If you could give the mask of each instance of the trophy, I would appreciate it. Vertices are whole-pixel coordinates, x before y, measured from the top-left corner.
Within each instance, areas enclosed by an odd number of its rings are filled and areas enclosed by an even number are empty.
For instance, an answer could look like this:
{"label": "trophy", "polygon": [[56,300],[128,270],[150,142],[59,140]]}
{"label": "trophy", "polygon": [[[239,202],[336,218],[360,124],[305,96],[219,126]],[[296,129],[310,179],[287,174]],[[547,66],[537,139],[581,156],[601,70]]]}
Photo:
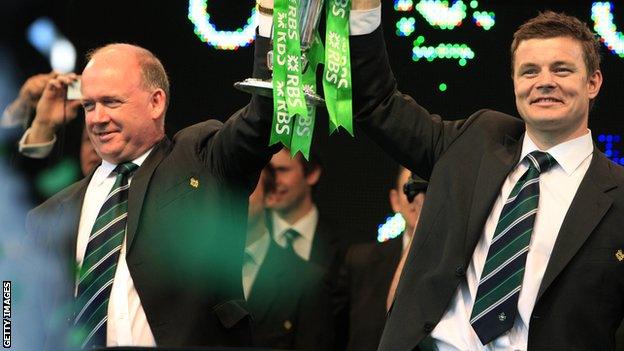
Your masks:
{"label": "trophy", "polygon": [[[300,36],[300,42],[302,54],[302,61],[303,73],[309,68],[306,52],[311,48],[315,39],[315,33],[320,21],[324,0],[300,0],[299,22]],[[253,94],[257,94],[268,97],[273,97],[273,84],[272,80],[264,80],[253,78],[248,78],[241,82],[235,82],[234,87],[242,91]],[[318,95],[313,90],[304,87],[304,93],[306,101],[309,105],[325,105],[324,99]],[[267,53],[267,66],[271,71],[273,68],[273,52],[272,50]]]}

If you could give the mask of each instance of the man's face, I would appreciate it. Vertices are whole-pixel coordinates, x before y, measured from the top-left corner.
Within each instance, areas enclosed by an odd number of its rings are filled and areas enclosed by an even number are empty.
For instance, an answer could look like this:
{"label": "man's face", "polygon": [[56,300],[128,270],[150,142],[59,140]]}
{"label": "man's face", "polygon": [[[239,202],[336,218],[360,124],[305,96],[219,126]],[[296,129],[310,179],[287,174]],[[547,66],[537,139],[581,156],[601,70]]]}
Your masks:
{"label": "man's face", "polygon": [[526,123],[528,133],[538,138],[547,137],[549,141],[554,138],[557,143],[572,139],[585,134],[587,129],[590,99],[596,97],[599,91],[602,80],[601,71],[597,71],[588,77],[581,43],[565,36],[545,39],[530,39],[521,42],[515,52],[514,73],[513,79],[516,103],[518,111]]}
{"label": "man's face", "polygon": [[115,164],[135,159],[152,147],[164,134],[160,120],[164,106],[164,94],[163,90],[148,91],[143,87],[141,79],[141,70],[136,57],[133,52],[121,49],[105,49],[91,60],[83,72],[82,81],[83,106],[85,110],[85,120],[88,134],[98,154],[105,160]]}
{"label": "man's face", "polygon": [[267,198],[267,207],[280,212],[288,212],[293,211],[299,207],[307,198],[311,197],[311,187],[316,184],[320,175],[320,170],[314,171],[305,176],[303,166],[298,157],[293,159],[287,150],[281,150],[272,157],[270,164],[274,171],[275,175],[275,188]]}
{"label": "man's face", "polygon": [[403,169],[398,179],[396,189],[391,190],[390,195],[390,200],[393,211],[401,214],[406,222],[406,226],[413,230],[417,224],[425,197],[425,192],[420,192],[415,196],[414,200],[410,203],[403,191],[403,186],[408,180],[411,172],[407,169]]}

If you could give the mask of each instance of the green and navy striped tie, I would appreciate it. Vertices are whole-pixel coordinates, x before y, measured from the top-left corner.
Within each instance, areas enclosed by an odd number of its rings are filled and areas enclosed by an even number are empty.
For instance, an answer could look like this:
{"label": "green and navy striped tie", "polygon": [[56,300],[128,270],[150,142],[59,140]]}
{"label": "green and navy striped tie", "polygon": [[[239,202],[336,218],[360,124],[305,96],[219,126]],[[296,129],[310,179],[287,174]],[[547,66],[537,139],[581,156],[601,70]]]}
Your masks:
{"label": "green and navy striped tie", "polygon": [[77,332],[75,341],[82,348],[101,347],[106,346],[106,332],[108,303],[121,247],[125,236],[127,217],[127,207],[129,187],[128,179],[133,171],[137,169],[137,165],[131,162],[127,162],[117,166],[113,172],[117,174],[115,182],[100,210],[89,237],[84,259],[78,275],[78,284],[76,306],[76,313],[74,322]]}
{"label": "green and navy striped tie", "polygon": [[300,233],[294,229],[290,228],[284,232],[284,238],[286,242],[286,244],[285,248],[292,251],[296,254],[294,250],[294,242],[300,235]]}
{"label": "green and navy striped tie", "polygon": [[524,158],[529,161],[529,168],[516,183],[503,207],[488,253],[478,287],[475,301],[471,315],[470,323],[484,346],[500,335],[512,328],[518,309],[517,305],[523,279],[528,251],[539,201],[539,175],[557,163],[549,154],[539,151],[533,151]]}

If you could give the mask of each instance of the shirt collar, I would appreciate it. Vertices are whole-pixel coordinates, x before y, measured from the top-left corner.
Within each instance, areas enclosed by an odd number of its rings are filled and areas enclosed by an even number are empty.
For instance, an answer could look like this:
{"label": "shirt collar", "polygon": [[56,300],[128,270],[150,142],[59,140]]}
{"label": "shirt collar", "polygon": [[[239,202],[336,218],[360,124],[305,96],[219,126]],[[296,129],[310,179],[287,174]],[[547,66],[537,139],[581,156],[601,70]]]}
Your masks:
{"label": "shirt collar", "polygon": [[[583,161],[593,153],[593,141],[591,132],[589,129],[586,134],[571,140],[559,144],[547,150],[540,150],[546,152],[547,152],[556,160],[558,165],[569,175],[573,173],[581,164]],[[520,160],[520,161],[524,160],[525,156],[531,152],[539,149],[526,132],[525,133]]]}
{"label": "shirt collar", "polygon": [[258,266],[262,264],[266,256],[270,243],[270,237],[269,233],[267,229],[265,229],[264,233],[261,238],[255,241],[251,244],[245,247],[245,253],[249,255],[254,263]]}
{"label": "shirt collar", "polygon": [[[103,159],[101,164],[96,170],[93,175],[92,180],[95,184],[99,185],[107,179],[111,174],[117,165],[104,160]],[[133,163],[140,167],[149,155],[153,149],[153,147],[147,151],[136,159],[132,160]]]}
{"label": "shirt collar", "polygon": [[272,213],[272,218],[274,227],[274,231],[277,237],[283,237],[286,230],[291,229],[291,228],[297,231],[301,236],[309,241],[313,241],[314,234],[318,220],[318,209],[313,205],[312,209],[306,214],[296,222],[292,226],[287,222],[279,217],[273,210]]}

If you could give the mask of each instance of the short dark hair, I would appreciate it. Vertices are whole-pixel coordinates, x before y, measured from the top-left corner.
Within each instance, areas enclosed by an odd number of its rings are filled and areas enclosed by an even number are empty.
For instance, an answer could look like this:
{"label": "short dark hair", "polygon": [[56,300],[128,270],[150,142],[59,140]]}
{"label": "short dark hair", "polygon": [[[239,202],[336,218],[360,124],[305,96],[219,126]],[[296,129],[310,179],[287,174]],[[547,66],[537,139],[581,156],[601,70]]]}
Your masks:
{"label": "short dark hair", "polygon": [[302,166],[303,170],[305,176],[307,176],[313,172],[318,169],[322,171],[323,169],[321,160],[318,152],[315,147],[312,147],[309,153],[309,157],[307,160],[301,153],[297,153],[295,158],[299,161]]}
{"label": "short dark hair", "polygon": [[520,43],[523,41],[531,39],[545,39],[557,37],[567,37],[579,41],[582,46],[584,59],[587,70],[588,77],[600,69],[600,43],[587,25],[575,17],[564,14],[550,11],[540,13],[520,26],[514,34],[511,46],[511,68],[512,76],[514,73],[515,53]]}

